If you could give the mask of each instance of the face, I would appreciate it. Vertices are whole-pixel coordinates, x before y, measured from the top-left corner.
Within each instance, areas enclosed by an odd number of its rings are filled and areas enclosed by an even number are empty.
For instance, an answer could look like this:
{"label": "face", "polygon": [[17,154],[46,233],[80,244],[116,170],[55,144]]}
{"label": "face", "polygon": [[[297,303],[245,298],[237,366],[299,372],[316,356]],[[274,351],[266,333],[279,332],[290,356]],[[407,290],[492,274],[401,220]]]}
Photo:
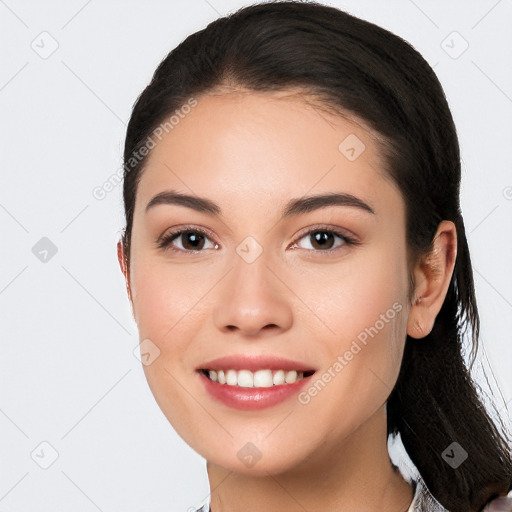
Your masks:
{"label": "face", "polygon": [[[398,375],[406,335],[408,276],[405,230],[405,205],[399,192],[384,173],[384,165],[372,135],[361,120],[357,122],[323,112],[295,94],[235,93],[199,97],[197,105],[153,147],[137,190],[132,232],[129,281],[134,317],[149,354],[144,371],[158,405],[182,439],[206,459],[231,470],[255,474],[290,470],[318,454],[339,449],[383,408]],[[208,368],[207,362],[227,355],[281,357],[316,372],[295,384],[285,383],[278,387],[296,386],[283,400],[263,407],[241,409],[211,395],[207,388],[230,385],[208,382],[199,368]],[[146,209],[153,197],[167,190],[215,202],[219,211],[201,211],[183,203],[161,201]],[[334,194],[351,194],[352,202],[310,201],[288,210],[292,201]],[[247,464],[243,450],[261,454],[257,464]],[[158,243],[167,235],[166,246]]]}

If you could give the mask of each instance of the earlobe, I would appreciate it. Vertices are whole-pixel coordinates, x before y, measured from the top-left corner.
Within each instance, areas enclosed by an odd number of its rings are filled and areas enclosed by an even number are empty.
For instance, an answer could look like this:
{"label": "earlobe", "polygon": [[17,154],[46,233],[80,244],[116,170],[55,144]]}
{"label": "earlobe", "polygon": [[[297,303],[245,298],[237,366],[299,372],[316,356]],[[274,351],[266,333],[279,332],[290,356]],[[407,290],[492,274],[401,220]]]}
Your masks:
{"label": "earlobe", "polygon": [[414,270],[414,276],[416,285],[415,294],[416,299],[411,306],[407,324],[407,334],[411,337],[418,339],[424,338],[430,333],[447,294],[454,269],[457,251],[457,236],[455,223],[444,219],[439,225],[435,235],[432,251],[421,259]]}
{"label": "earlobe", "polygon": [[407,324],[407,334],[411,337],[416,339],[420,339],[426,336],[431,330],[433,326],[427,326],[424,322],[425,316],[420,309],[421,297],[416,299],[416,300],[413,306],[410,311]]}

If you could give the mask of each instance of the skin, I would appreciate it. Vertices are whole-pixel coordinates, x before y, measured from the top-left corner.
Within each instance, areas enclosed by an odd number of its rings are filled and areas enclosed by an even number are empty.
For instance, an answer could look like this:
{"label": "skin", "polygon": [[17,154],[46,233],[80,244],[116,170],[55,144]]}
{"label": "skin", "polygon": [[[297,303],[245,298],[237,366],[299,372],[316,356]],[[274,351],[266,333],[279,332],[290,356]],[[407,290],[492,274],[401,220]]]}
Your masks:
{"label": "skin", "polygon": [[[326,113],[299,94],[234,92],[198,97],[198,104],[152,149],[136,195],[129,267],[118,242],[118,257],[141,340],[149,338],[161,352],[151,365],[143,366],[149,386],[160,408],[182,439],[207,460],[212,512],[284,510],[288,511],[406,511],[412,501],[412,487],[391,467],[387,447],[385,403],[398,376],[407,332],[418,344],[430,332],[448,289],[456,254],[456,234],[453,222],[440,222],[433,253],[409,266],[407,256],[404,200],[386,174],[374,135],[361,120]],[[300,404],[296,397],[259,411],[237,411],[211,398],[203,389],[196,368],[208,360],[228,354],[273,354],[305,362],[323,375],[357,338],[398,302],[402,310],[389,320],[308,404]],[[374,215],[351,206],[332,206],[281,220],[281,211],[288,200],[306,195],[348,191],[373,207]],[[211,199],[223,209],[219,218],[178,205],[158,205],[145,212],[145,206],[155,194],[170,189]],[[211,231],[199,253],[193,254],[187,236],[177,237],[168,249],[157,249],[155,241],[171,228],[189,224]],[[352,247],[336,236],[325,246],[336,250],[327,254],[307,232],[327,223],[330,229],[344,230],[361,243]],[[248,264],[235,250],[248,235],[254,237],[263,249],[260,257]],[[337,147],[350,134],[355,134],[367,148],[352,162]],[[262,456],[250,468],[236,453],[250,441]],[[414,297],[422,300],[407,302],[410,271],[415,279]]]}

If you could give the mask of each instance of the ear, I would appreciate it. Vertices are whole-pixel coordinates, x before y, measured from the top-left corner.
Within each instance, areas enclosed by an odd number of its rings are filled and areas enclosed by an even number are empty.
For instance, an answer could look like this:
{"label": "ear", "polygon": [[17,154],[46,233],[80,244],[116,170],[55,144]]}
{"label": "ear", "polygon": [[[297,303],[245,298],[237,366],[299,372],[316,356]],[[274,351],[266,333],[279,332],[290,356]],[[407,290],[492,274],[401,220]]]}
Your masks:
{"label": "ear", "polygon": [[130,280],[129,269],[127,264],[127,260],[124,253],[123,245],[120,239],[117,244],[117,256],[121,271],[125,278],[126,287],[129,299],[131,304],[132,310],[132,316],[134,313],[132,296],[130,284]]}
{"label": "ear", "polygon": [[434,246],[432,251],[418,262],[414,270],[414,275],[416,286],[414,295],[416,298],[410,309],[407,324],[407,334],[412,337],[418,339],[425,337],[431,332],[436,318],[442,306],[447,293],[455,265],[457,250],[457,236],[455,224],[451,221],[443,220],[439,225],[434,238]]}

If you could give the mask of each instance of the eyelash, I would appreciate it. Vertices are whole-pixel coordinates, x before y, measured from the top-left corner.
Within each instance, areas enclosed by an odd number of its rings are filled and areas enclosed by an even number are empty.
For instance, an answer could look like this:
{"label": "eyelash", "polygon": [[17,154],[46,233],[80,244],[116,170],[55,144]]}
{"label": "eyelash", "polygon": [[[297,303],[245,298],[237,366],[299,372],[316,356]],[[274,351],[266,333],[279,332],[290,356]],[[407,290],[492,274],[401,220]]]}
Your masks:
{"label": "eyelash", "polygon": [[[211,238],[210,233],[202,229],[191,226],[186,226],[170,232],[157,240],[156,244],[159,249],[165,249],[177,252],[197,254],[205,250],[189,250],[179,249],[172,247],[171,243],[181,235],[184,233],[188,233],[192,232]],[[345,246],[355,246],[360,245],[361,242],[352,237],[335,230],[331,229],[327,226],[320,225],[310,229],[298,236],[292,244],[293,245],[306,236],[314,232],[325,232],[336,235],[343,240],[344,244],[339,247],[324,250],[304,249],[311,252],[324,253],[331,254],[341,249]]]}

